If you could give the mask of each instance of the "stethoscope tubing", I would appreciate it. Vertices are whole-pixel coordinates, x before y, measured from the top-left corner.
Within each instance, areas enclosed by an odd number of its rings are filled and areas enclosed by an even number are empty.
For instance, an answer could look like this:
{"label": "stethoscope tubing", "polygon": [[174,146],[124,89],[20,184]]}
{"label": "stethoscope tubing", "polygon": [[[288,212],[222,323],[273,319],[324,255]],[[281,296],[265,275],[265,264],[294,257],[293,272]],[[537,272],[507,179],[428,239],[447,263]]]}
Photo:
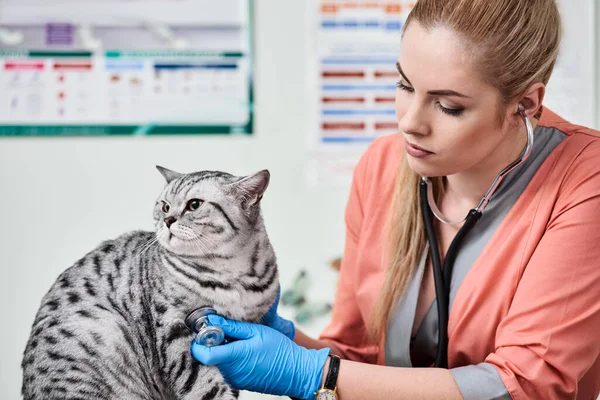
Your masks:
{"label": "stethoscope tubing", "polygon": [[435,367],[446,368],[447,364],[447,322],[449,318],[449,311],[448,302],[445,301],[446,295],[443,272],[441,266],[441,262],[438,243],[433,224],[433,216],[427,200],[427,182],[422,180],[420,184],[420,200],[425,229],[429,244],[433,270],[437,305],[438,323],[438,341],[436,355]]}
{"label": "stethoscope tubing", "polygon": [[[519,112],[525,124],[527,132],[527,144],[517,159],[510,164],[499,173],[489,189],[476,208],[470,210],[461,227],[450,245],[442,266],[438,243],[433,222],[434,213],[439,220],[448,224],[454,225],[458,224],[447,221],[441,217],[441,213],[435,204],[432,188],[429,186],[427,177],[422,177],[420,184],[420,204],[432,263],[435,287],[439,325],[435,367],[448,368],[448,329],[450,297],[452,273],[459,249],[465,238],[482,216],[483,211],[506,175],[530,157],[533,147],[533,128],[526,116],[523,107],[519,105]],[[432,211],[429,199],[437,210]]]}
{"label": "stethoscope tubing", "polygon": [[451,244],[447,252],[442,269],[442,264],[440,255],[438,242],[433,223],[433,215],[427,199],[427,181],[421,181],[420,186],[420,200],[426,234],[429,242],[429,250],[432,264],[435,286],[439,327],[438,332],[438,342],[436,354],[436,360],[434,366],[440,368],[448,368],[448,329],[451,282],[452,274],[458,252],[465,238],[482,216],[481,212],[474,209],[470,210],[465,222],[456,235]]}

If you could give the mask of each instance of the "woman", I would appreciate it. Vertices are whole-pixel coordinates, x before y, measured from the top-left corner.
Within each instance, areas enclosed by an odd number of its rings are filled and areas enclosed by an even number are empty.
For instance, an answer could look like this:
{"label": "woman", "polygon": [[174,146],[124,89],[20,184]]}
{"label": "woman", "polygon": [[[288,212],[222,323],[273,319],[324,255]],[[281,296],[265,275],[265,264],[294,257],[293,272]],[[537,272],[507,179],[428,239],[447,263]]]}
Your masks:
{"label": "woman", "polygon": [[[347,237],[332,319],[319,340],[311,339],[275,314],[276,304],[263,326],[210,317],[238,342],[211,348],[194,344],[191,351],[198,361],[216,366],[236,388],[314,399],[314,393],[325,385],[336,392],[319,391],[318,399],[499,399],[596,399],[600,390],[600,267],[600,132],[570,124],[541,105],[557,55],[560,35],[559,15],[554,0],[419,0],[406,21],[398,63],[399,77],[396,106],[400,134],[375,140],[357,165],[346,211]],[[434,190],[429,206],[438,214],[433,227],[442,261],[468,213],[480,202],[502,169],[519,158],[528,141],[525,119],[534,127],[532,154],[504,178],[476,226],[464,238],[450,279],[447,368],[429,368],[437,361],[438,327],[431,249],[426,238],[419,197],[421,177],[429,177]],[[330,353],[343,357],[339,368]]]}

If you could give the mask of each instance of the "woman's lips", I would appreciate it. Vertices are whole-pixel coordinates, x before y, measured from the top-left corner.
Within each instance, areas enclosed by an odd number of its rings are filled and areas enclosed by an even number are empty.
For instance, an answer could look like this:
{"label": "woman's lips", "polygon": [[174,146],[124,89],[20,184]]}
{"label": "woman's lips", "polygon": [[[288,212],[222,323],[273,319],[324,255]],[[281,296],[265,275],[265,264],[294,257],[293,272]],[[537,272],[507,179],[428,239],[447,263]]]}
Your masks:
{"label": "woman's lips", "polygon": [[407,141],[405,141],[405,149],[408,154],[412,157],[419,158],[424,158],[433,154],[435,154],[434,153],[417,146],[412,144]]}

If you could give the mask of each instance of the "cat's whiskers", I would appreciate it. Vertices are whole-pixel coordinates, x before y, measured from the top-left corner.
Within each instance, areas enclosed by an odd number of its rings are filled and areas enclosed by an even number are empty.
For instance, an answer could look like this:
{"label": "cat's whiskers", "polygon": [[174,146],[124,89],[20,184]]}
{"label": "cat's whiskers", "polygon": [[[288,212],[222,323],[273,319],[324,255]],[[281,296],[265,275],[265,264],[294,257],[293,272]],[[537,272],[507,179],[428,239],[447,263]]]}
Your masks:
{"label": "cat's whiskers", "polygon": [[215,242],[205,236],[204,236],[200,234],[198,237],[199,240],[203,240],[213,247],[214,248],[218,247],[217,246]]}
{"label": "cat's whiskers", "polygon": [[[201,235],[200,235],[196,238],[199,243],[206,248],[206,253],[208,254],[210,254],[215,251],[214,250],[216,247],[216,246],[213,241],[212,243],[211,241]],[[211,251],[209,245],[211,245],[212,245],[213,248],[213,251]],[[206,241],[210,242],[208,246],[205,242]]]}
{"label": "cat's whiskers", "polygon": [[[134,254],[135,253],[138,258],[142,256],[143,254],[144,253],[156,243],[158,242],[158,237],[154,236],[152,239],[147,241],[148,242],[143,243],[137,247],[134,251]],[[136,253],[135,252],[139,249],[140,249],[140,251]]]}
{"label": "cat's whiskers", "polygon": [[202,256],[207,255],[205,254],[209,253],[207,248],[205,247],[207,246],[203,246],[202,242],[199,239],[199,237],[196,237],[192,239],[192,243],[197,247]]}
{"label": "cat's whiskers", "polygon": [[[210,254],[210,250],[208,246],[201,240],[201,235],[196,235],[193,229],[185,225],[181,224],[180,227],[181,231],[188,237],[187,239],[193,243],[202,255]],[[215,248],[215,243],[208,243],[213,245]]]}

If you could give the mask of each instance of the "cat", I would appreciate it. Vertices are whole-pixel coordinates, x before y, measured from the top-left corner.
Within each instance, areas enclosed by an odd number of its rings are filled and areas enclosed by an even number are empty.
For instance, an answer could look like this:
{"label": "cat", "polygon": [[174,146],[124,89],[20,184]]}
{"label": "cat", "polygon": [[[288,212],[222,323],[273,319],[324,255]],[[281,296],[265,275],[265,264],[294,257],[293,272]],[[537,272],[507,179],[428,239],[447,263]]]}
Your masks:
{"label": "cat", "polygon": [[208,171],[182,174],[157,166],[167,182],[154,207],[155,232],[135,231],[103,243],[61,274],[43,299],[34,321],[22,362],[23,376],[22,395],[25,400],[125,399],[130,400],[173,399],[237,399],[240,392],[228,386],[216,368],[201,365],[192,358],[190,351],[193,334],[184,321],[188,313],[202,306],[210,306],[226,318],[259,323],[275,300],[279,285],[276,257],[266,232],[259,204],[271,178],[267,169],[246,177],[237,177],[224,172]]}

